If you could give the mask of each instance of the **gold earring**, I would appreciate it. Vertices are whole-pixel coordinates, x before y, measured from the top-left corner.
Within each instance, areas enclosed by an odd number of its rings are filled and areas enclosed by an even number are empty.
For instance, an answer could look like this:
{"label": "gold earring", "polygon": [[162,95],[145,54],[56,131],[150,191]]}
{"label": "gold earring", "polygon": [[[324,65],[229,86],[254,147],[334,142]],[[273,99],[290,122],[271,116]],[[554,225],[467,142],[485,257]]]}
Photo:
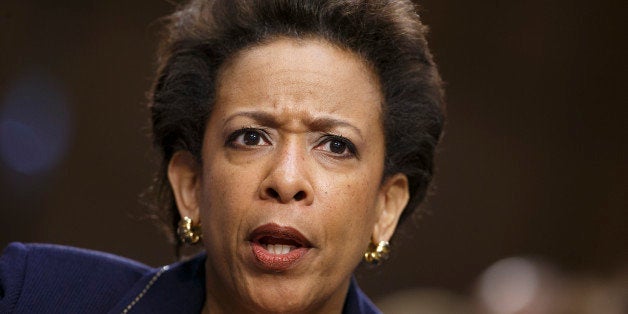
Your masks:
{"label": "gold earring", "polygon": [[364,254],[364,260],[368,263],[375,266],[379,265],[383,262],[389,258],[390,250],[390,244],[386,241],[381,241],[376,245],[371,241],[367,250]]}
{"label": "gold earring", "polygon": [[189,244],[194,244],[198,242],[201,237],[201,233],[200,224],[196,226],[192,226],[192,219],[186,216],[183,216],[178,225],[177,232],[179,239],[182,243]]}

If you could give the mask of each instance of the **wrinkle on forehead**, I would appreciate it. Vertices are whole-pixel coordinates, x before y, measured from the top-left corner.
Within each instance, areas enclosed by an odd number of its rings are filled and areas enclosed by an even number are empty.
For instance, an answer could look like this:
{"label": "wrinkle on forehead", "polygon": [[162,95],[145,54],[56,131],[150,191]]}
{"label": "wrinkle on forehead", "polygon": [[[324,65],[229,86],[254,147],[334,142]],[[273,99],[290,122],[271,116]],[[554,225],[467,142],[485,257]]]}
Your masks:
{"label": "wrinkle on forehead", "polygon": [[[345,106],[371,102],[376,98],[378,103],[377,114],[380,115],[383,98],[378,78],[365,61],[356,54],[319,39],[299,40],[282,38],[241,52],[222,69],[218,79],[216,103],[241,99],[254,99],[272,107],[294,113],[314,102],[325,105],[326,114],[343,110]],[[356,84],[367,85],[372,88],[357,88]],[[332,93],[321,93],[322,89]],[[299,54],[292,54],[297,49]],[[239,104],[253,106],[256,104]]]}

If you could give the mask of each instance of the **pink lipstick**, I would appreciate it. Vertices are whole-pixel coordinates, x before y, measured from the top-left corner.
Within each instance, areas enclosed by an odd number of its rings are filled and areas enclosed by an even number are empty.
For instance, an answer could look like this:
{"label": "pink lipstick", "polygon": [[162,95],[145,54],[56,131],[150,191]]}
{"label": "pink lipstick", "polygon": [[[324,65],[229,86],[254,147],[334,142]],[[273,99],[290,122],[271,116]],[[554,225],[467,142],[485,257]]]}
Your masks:
{"label": "pink lipstick", "polygon": [[290,268],[298,262],[309,250],[312,246],[308,239],[297,230],[290,227],[283,227],[276,224],[266,224],[257,228],[250,234],[249,239],[251,244],[252,252],[258,265],[264,269],[276,272],[281,272]]}

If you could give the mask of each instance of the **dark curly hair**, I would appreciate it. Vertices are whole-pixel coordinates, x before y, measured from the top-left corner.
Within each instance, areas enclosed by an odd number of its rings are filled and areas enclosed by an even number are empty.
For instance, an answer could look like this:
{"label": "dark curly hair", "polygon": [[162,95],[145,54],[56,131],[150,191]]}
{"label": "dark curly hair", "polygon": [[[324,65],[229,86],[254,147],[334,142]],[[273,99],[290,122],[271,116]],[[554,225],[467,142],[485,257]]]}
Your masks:
{"label": "dark curly hair", "polygon": [[166,31],[158,57],[159,66],[150,101],[153,140],[161,155],[161,164],[153,188],[157,195],[155,206],[160,218],[168,223],[171,235],[176,229],[176,224],[180,218],[167,176],[168,163],[175,152],[182,150],[190,151],[200,161],[204,130],[213,107],[217,74],[223,64],[239,51],[279,38],[318,38],[357,54],[372,68],[379,78],[384,96],[383,113],[386,147],[384,179],[396,173],[405,173],[409,179],[410,199],[401,217],[402,221],[410,215],[424,198],[433,173],[433,155],[444,124],[444,96],[440,77],[425,39],[426,27],[421,23],[414,4],[407,0],[193,0],[166,18]]}

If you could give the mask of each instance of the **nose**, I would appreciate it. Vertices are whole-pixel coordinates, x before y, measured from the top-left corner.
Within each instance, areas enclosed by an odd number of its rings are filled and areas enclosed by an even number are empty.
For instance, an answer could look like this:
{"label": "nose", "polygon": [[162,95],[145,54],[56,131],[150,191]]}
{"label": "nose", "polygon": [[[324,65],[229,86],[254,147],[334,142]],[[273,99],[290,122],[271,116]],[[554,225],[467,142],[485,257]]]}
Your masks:
{"label": "nose", "polygon": [[269,163],[269,170],[260,187],[260,197],[265,200],[273,200],[283,204],[287,204],[295,202],[304,205],[311,205],[313,198],[313,190],[309,176],[307,154],[306,149],[297,143],[285,143],[273,156]]}

